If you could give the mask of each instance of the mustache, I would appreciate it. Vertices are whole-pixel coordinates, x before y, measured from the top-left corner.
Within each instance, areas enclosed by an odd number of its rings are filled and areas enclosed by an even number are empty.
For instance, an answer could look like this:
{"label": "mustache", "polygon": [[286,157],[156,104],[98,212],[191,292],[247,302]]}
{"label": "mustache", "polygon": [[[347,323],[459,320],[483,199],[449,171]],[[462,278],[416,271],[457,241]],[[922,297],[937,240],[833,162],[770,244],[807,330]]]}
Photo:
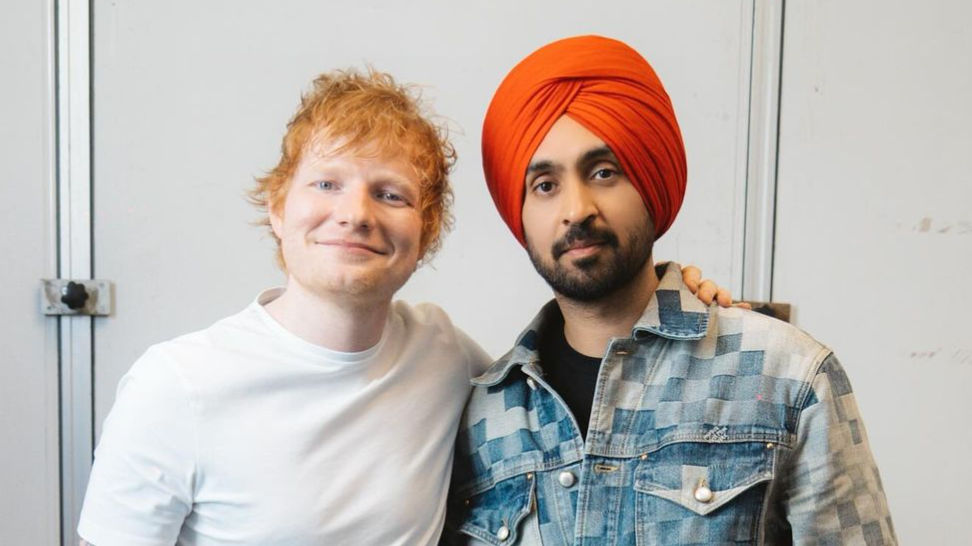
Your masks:
{"label": "mustache", "polygon": [[562,238],[556,241],[552,246],[552,254],[555,259],[559,259],[562,254],[575,247],[591,244],[602,244],[617,248],[619,244],[618,236],[611,229],[601,228],[595,228],[586,223],[577,223],[570,225],[567,231]]}

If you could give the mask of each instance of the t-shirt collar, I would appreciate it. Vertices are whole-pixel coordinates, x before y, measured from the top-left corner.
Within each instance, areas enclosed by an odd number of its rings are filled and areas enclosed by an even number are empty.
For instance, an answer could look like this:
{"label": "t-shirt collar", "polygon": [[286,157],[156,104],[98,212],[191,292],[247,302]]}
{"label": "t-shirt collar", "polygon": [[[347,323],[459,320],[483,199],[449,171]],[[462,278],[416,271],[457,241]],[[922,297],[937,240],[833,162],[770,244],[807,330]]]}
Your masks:
{"label": "t-shirt collar", "polygon": [[310,342],[301,338],[286,328],[270,315],[264,306],[283,294],[284,287],[274,287],[261,292],[249,306],[266,325],[269,330],[284,341],[290,347],[297,349],[311,357],[321,359],[330,363],[352,365],[366,362],[374,358],[380,351],[389,335],[391,316],[383,329],[381,337],[375,345],[362,351],[351,352],[337,351]]}

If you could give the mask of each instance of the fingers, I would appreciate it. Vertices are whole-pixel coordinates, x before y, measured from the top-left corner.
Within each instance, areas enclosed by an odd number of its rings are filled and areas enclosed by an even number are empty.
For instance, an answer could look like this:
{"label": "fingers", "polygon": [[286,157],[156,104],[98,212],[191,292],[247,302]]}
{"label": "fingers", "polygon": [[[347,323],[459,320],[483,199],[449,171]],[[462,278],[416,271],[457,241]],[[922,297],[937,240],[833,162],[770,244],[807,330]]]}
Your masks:
{"label": "fingers", "polygon": [[698,294],[698,292],[701,279],[701,270],[695,266],[691,265],[682,268],[683,281],[692,293]]}
{"label": "fingers", "polygon": [[713,282],[709,280],[703,280],[700,284],[696,295],[701,301],[707,305],[710,305],[714,300],[719,290],[718,286]]}
{"label": "fingers", "polygon": [[[706,279],[699,282],[699,287],[696,295],[700,301],[710,306],[713,302],[717,303],[720,307],[727,308],[733,306],[732,294],[728,289],[720,287],[711,280]],[[752,307],[748,304],[739,304],[738,307],[749,309]]]}
{"label": "fingers", "polygon": [[738,302],[732,305],[735,307],[751,310],[752,309],[752,305],[750,303],[746,302]]}
{"label": "fingers", "polygon": [[731,292],[727,289],[719,287],[717,284],[710,280],[701,278],[701,270],[697,267],[693,265],[689,265],[682,268],[683,281],[687,288],[701,301],[706,305],[710,305],[714,302],[720,306],[726,308],[734,306],[746,309],[752,309],[748,303],[739,303],[733,304]]}
{"label": "fingers", "polygon": [[732,299],[731,294],[728,289],[722,288],[718,288],[716,295],[716,300],[719,306],[725,308],[729,308],[732,304]]}

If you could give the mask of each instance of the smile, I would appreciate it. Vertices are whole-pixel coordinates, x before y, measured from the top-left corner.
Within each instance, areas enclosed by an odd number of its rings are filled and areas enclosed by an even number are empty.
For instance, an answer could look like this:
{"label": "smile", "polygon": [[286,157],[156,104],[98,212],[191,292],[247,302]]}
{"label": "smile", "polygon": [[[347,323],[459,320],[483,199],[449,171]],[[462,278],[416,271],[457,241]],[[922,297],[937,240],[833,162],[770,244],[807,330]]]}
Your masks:
{"label": "smile", "polygon": [[336,247],[351,252],[371,253],[381,255],[387,254],[387,252],[364,243],[337,239],[335,240],[316,241],[316,244],[324,246]]}

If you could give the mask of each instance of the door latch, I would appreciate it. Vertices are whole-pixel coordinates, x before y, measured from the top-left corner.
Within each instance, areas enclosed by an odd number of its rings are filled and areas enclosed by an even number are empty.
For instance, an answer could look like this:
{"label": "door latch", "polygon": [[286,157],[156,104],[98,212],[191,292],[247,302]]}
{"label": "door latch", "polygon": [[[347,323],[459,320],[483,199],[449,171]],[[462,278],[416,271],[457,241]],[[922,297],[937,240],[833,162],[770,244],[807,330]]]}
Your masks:
{"label": "door latch", "polygon": [[96,280],[42,279],[41,308],[44,315],[82,315],[105,316],[110,315],[112,304],[111,282],[106,280]]}

